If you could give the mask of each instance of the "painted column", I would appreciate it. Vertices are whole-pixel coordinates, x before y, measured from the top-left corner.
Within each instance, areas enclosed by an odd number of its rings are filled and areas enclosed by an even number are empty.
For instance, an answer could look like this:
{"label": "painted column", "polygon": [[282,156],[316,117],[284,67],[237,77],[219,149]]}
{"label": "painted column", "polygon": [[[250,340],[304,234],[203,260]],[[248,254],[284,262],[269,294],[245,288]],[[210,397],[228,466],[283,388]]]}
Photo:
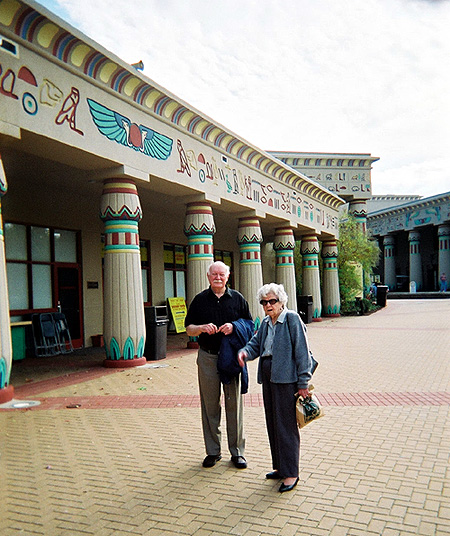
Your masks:
{"label": "painted column", "polygon": [[320,279],[318,258],[319,252],[319,244],[317,236],[313,234],[302,237],[301,248],[303,271],[302,295],[311,295],[313,300],[313,320],[320,320],[322,308],[321,301]]}
{"label": "painted column", "polygon": [[295,273],[294,260],[294,256],[295,240],[293,230],[288,227],[284,228],[275,229],[274,249],[276,253],[276,282],[283,285],[288,296],[288,308],[297,312],[297,294]]}
{"label": "painted column", "polygon": [[257,299],[257,291],[263,284],[261,257],[261,244],[263,239],[258,218],[248,217],[248,218],[239,218],[238,237],[237,241],[240,248],[239,275],[239,290],[248,301],[250,310],[255,324],[255,329],[259,328],[261,321],[264,317],[264,313],[262,308]]}
{"label": "painted column", "polygon": [[207,271],[210,265],[214,261],[213,248],[213,236],[216,230],[211,205],[206,202],[193,202],[187,204],[186,209],[184,232],[188,240],[187,292],[187,299],[188,305],[197,294],[208,287]]}
{"label": "painted column", "polygon": [[337,262],[338,252],[337,241],[333,239],[334,240],[327,240],[322,242],[322,250],[321,255],[323,259],[323,297],[322,301],[323,307],[323,315],[328,317],[339,316],[340,314],[340,296],[339,287],[338,266]]}
{"label": "painted column", "polygon": [[361,226],[364,233],[366,232],[367,214],[367,204],[366,200],[360,200],[356,199],[358,200],[353,200],[349,202],[349,207],[348,212],[353,215],[358,222]]}
{"label": "painted column", "polygon": [[6,273],[6,260],[2,218],[1,211],[1,199],[7,190],[7,183],[0,155],[0,404],[6,403],[13,399],[14,393],[14,387],[9,385],[12,362],[12,348],[8,291]]}
{"label": "painted column", "polygon": [[443,224],[438,227],[439,250],[438,263],[439,266],[438,271],[438,290],[439,288],[439,278],[442,273],[445,273],[447,277],[447,281],[450,282],[450,224]]}
{"label": "painted column", "polygon": [[105,366],[121,368],[142,365],[147,361],[144,356],[145,338],[145,326],[138,224],[143,217],[135,183],[128,179],[109,179],[104,181],[100,215],[105,227],[104,270],[104,338],[106,354]]}
{"label": "painted column", "polygon": [[390,290],[394,290],[396,286],[395,256],[394,246],[395,242],[394,236],[389,235],[385,236],[383,241],[384,249],[384,284],[388,286]]}
{"label": "painted column", "polygon": [[423,285],[422,274],[422,264],[420,246],[420,231],[410,231],[408,235],[409,247],[409,279],[411,283],[413,280],[416,284],[416,289],[417,291],[421,290]]}

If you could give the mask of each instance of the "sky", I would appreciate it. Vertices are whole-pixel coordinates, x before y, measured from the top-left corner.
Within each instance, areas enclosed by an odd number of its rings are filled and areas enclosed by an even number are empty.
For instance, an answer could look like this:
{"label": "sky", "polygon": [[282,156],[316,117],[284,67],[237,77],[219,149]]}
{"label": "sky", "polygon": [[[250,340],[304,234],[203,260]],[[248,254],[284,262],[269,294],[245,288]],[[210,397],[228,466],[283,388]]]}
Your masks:
{"label": "sky", "polygon": [[127,63],[144,62],[144,75],[247,141],[263,150],[338,153],[367,153],[380,158],[372,168],[372,192],[376,195],[390,194],[431,196],[450,191],[450,68],[450,0],[93,0],[39,0],[41,4]]}

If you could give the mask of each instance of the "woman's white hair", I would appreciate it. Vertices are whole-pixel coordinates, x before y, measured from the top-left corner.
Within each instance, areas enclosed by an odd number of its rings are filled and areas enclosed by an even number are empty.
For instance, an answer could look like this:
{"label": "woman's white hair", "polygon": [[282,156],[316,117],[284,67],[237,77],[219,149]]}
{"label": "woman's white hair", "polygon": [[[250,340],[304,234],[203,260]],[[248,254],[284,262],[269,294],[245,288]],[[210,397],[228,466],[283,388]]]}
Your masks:
{"label": "woman's white hair", "polygon": [[288,296],[282,284],[270,283],[262,286],[257,292],[257,297],[258,301],[265,298],[270,294],[275,295],[283,306],[286,306],[288,300]]}

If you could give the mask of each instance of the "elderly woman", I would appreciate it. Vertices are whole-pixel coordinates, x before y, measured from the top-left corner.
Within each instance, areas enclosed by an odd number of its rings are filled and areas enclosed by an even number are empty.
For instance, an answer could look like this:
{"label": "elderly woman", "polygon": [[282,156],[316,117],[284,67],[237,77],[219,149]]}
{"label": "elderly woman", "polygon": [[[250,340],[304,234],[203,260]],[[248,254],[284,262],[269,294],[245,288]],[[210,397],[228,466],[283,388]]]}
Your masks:
{"label": "elderly woman", "polygon": [[262,383],[266,422],[272,458],[273,471],[265,476],[269,479],[284,479],[278,491],[285,492],[294,489],[299,479],[299,459],[300,439],[296,416],[296,394],[305,397],[309,396],[308,383],[317,364],[312,357],[308,345],[305,326],[296,312],[286,308],[288,297],[282,285],[271,283],[259,288],[258,298],[267,316],[263,320],[258,331],[238,354],[238,359],[241,366],[247,361],[260,357],[258,369],[258,383]]}

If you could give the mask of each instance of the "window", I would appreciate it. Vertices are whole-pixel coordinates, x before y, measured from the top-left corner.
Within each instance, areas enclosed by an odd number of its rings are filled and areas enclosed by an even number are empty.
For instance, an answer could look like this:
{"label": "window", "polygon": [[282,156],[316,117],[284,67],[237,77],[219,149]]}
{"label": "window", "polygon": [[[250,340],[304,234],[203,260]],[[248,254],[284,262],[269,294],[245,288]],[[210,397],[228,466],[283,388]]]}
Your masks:
{"label": "window", "polygon": [[165,298],[174,297],[182,297],[186,300],[186,273],[187,269],[186,252],[186,246],[175,244],[164,243],[164,272]]}
{"label": "window", "polygon": [[56,308],[55,295],[54,266],[58,263],[77,264],[78,253],[78,236],[76,231],[63,230],[44,227],[18,224],[6,222],[4,226],[5,238],[5,249],[7,265],[8,290],[10,309],[14,314],[23,314],[27,312],[42,311]]}

